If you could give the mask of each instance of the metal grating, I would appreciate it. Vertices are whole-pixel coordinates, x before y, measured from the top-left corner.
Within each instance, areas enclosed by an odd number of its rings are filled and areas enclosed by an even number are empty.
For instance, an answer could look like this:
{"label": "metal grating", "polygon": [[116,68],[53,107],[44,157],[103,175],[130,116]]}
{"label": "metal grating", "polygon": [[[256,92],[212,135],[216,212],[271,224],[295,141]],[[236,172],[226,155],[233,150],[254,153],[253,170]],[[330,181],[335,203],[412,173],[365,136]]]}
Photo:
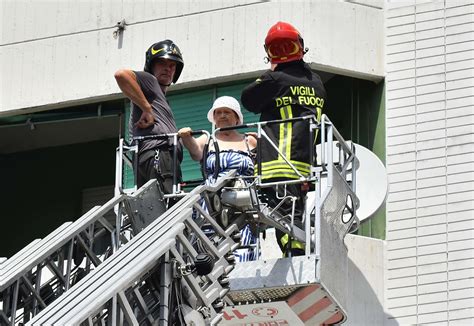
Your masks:
{"label": "metal grating", "polygon": [[247,291],[237,291],[229,293],[228,295],[235,304],[244,303],[252,303],[266,301],[270,301],[285,300],[301,287],[284,287],[280,288],[276,288],[262,289]]}

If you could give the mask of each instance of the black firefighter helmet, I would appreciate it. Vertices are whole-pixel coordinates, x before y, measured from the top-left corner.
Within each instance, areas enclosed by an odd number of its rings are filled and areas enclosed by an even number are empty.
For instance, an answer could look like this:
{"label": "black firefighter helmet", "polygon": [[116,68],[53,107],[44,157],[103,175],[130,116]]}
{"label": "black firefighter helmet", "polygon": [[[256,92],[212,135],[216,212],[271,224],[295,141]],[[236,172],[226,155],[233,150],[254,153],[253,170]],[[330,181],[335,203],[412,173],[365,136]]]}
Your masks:
{"label": "black firefighter helmet", "polygon": [[181,52],[178,46],[171,40],[167,39],[156,43],[149,47],[149,48],[146,52],[146,58],[145,62],[144,71],[147,72],[152,73],[152,64],[155,59],[162,58],[172,60],[176,62],[176,70],[173,79],[173,83],[176,83],[182,71],[184,64]]}

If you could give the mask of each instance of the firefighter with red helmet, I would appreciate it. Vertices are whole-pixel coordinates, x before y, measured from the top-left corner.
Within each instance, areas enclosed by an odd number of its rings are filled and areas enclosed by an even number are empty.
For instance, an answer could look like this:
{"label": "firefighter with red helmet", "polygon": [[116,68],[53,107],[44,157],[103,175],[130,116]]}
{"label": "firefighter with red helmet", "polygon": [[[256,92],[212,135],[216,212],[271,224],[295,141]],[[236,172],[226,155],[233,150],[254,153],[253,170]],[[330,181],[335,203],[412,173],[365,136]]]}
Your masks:
{"label": "firefighter with red helmet", "polygon": [[[278,22],[270,28],[265,39],[265,49],[271,68],[242,91],[241,101],[245,108],[257,114],[261,114],[259,121],[280,120],[310,115],[315,115],[319,122],[326,99],[326,92],[320,77],[303,61],[303,57],[307,51],[304,47],[304,42],[302,36],[294,26],[285,22]],[[307,176],[310,172],[310,150],[308,142],[310,135],[308,122],[304,121],[265,125],[265,132],[283,154],[298,170],[302,175]],[[269,182],[300,178],[270,144],[265,139],[258,145],[262,147],[262,181]],[[299,183],[286,185],[286,193],[297,198],[295,210],[295,224],[301,227],[301,222],[304,211],[304,202],[305,192]],[[304,245],[296,241],[290,241],[287,234],[277,231],[278,242],[284,253],[292,252],[293,255],[304,254]],[[277,188],[268,187],[261,190],[267,195],[270,204],[274,207],[279,203],[284,191],[282,187]],[[280,210],[283,215],[291,214],[292,206],[291,202],[284,202]]]}
{"label": "firefighter with red helmet", "polygon": [[[122,91],[132,102],[129,126],[130,135],[134,137],[141,136],[176,133],[177,129],[173,114],[166,98],[166,93],[170,85],[177,82],[184,66],[184,62],[180,49],[172,40],[163,40],[150,46],[146,52],[145,59],[144,71],[136,71],[124,69],[118,70],[115,74],[116,81]],[[172,167],[173,169],[172,151],[177,149],[179,161],[182,160],[182,147],[180,143],[175,149],[169,139],[146,139],[139,143],[137,182],[137,187],[141,186],[151,179],[156,178],[164,193],[171,193],[173,184]],[[178,165],[177,170],[178,174],[177,178],[180,179],[181,171]]]}

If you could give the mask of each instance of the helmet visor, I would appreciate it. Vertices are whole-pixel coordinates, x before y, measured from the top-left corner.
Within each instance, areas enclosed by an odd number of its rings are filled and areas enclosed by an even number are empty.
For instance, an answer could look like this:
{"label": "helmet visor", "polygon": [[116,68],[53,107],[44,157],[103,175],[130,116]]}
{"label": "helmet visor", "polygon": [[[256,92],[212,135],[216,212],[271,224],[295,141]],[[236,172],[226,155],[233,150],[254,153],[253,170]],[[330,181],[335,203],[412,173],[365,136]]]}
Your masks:
{"label": "helmet visor", "polygon": [[280,39],[272,42],[266,46],[266,51],[268,55],[271,62],[274,63],[284,62],[298,60],[303,57],[303,50],[299,42],[289,39]]}

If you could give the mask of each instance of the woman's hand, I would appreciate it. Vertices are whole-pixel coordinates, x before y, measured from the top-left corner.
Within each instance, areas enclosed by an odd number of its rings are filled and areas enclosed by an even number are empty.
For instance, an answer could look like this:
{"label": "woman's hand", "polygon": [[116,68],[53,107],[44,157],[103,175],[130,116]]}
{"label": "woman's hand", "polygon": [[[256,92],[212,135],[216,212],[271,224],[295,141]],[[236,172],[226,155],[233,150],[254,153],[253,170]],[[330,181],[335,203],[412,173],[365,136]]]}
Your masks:
{"label": "woman's hand", "polygon": [[179,137],[184,138],[191,137],[192,129],[189,127],[186,127],[179,129],[178,134]]}
{"label": "woman's hand", "polygon": [[256,132],[246,132],[245,135],[251,136],[256,139],[257,139],[258,136]]}
{"label": "woman's hand", "polygon": [[205,141],[207,138],[204,134],[196,139],[192,135],[193,130],[189,127],[185,127],[178,130],[178,136],[181,137],[183,144],[188,150],[190,154],[192,159],[199,162],[202,158],[203,150]]}
{"label": "woman's hand", "polygon": [[247,137],[248,144],[250,149],[253,150],[257,145],[257,140],[258,136],[256,132],[246,132],[245,135],[251,137]]}

